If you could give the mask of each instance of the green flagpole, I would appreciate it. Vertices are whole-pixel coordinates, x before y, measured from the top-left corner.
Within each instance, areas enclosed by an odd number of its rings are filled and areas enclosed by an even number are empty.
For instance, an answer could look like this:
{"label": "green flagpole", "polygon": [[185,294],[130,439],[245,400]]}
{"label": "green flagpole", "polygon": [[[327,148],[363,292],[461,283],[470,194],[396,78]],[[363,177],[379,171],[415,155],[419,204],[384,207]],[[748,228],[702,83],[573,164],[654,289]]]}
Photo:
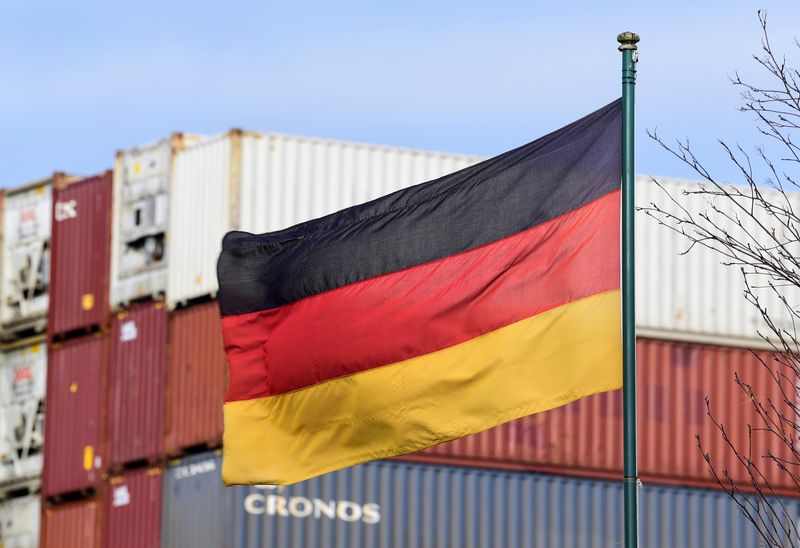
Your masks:
{"label": "green flagpole", "polygon": [[622,53],[622,281],[623,397],[624,481],[624,544],[626,548],[638,548],[638,490],[639,486],[637,457],[636,364],[636,346],[634,262],[634,90],[636,77],[637,45],[640,37],[631,31],[618,34],[619,49]]}

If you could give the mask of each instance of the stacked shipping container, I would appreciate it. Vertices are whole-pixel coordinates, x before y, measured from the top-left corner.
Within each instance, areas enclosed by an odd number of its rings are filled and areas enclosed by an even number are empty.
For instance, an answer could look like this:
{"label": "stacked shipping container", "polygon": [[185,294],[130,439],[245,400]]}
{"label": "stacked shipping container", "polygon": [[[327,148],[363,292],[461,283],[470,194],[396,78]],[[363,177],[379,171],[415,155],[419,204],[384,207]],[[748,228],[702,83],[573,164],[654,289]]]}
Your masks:
{"label": "stacked shipping container", "polygon": [[[4,257],[26,256],[3,262],[3,278],[25,281],[0,305],[5,337],[19,337],[41,328],[49,283],[49,362],[47,408],[53,427],[45,445],[42,530],[44,546],[156,546],[221,546],[223,538],[233,545],[309,545],[322,538],[334,538],[335,546],[407,544],[411,533],[420,545],[487,543],[535,542],[547,546],[571,531],[570,542],[603,544],[619,538],[612,514],[573,524],[554,501],[618,500],[616,483],[402,464],[376,464],[330,475],[280,492],[257,488],[223,491],[219,482],[219,455],[195,452],[221,444],[221,403],[226,381],[217,307],[215,265],[222,234],[231,229],[261,232],[295,224],[452,171],[477,161],[469,157],[235,130],[209,139],[182,135],[118,154],[114,173],[78,181],[56,176],[50,220],[38,222],[39,201],[49,200],[47,183],[12,192],[8,210],[18,218],[4,229],[19,231]],[[756,420],[731,380],[734,371],[751,380],[759,396],[779,396],[755,357],[746,350],[697,343],[759,347],[755,332],[764,323],[733,295],[741,288],[736,270],[723,268],[712,254],[677,255],[684,242],[641,215],[638,257],[639,329],[653,339],[639,341],[642,476],[648,481],[714,487],[693,439],[696,432],[722,457],[721,440],[705,417],[705,394],[735,437]],[[617,479],[621,461],[619,393],[599,395],[407,457],[428,462]],[[642,514],[661,515],[661,505],[694,505],[706,521],[695,524],[692,512],[651,519],[648,545],[705,545],[728,541],[749,547],[753,536],[724,494],[710,492],[648,488]],[[21,362],[13,353],[44,353],[44,343],[27,341],[6,349],[10,356],[0,366]],[[640,178],[637,200],[670,204],[659,189]],[[21,420],[14,431],[41,432],[41,411]],[[449,516],[428,522],[419,508],[430,502]],[[532,514],[543,525],[532,531],[509,525]],[[50,222],[53,228],[52,247],[41,235]],[[689,183],[667,183],[674,197]],[[726,537],[720,527],[735,525],[738,534]],[[400,497],[406,510],[386,510]],[[762,445],[780,454],[781,446],[765,441]],[[29,379],[24,369],[8,378]],[[177,457],[161,473],[167,455]],[[675,538],[676,531],[690,531],[684,539]],[[0,434],[10,431],[4,418]]]}

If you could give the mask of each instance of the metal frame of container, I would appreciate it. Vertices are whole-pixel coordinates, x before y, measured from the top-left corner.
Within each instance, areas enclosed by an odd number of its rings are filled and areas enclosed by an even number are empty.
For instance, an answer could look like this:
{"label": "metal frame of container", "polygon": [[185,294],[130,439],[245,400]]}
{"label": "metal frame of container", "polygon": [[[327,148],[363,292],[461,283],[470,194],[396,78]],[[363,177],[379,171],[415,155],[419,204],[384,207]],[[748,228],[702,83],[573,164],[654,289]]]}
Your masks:
{"label": "metal frame of container", "polygon": [[217,290],[216,263],[222,238],[227,231],[237,229],[253,232],[271,231],[328,214],[343,208],[365,202],[396,190],[439,177],[477,162],[477,157],[331,140],[232,130],[226,133],[185,145],[175,156],[170,192],[169,239],[167,246],[167,302],[170,309],[202,297],[215,295]]}
{"label": "metal frame of container", "polygon": [[161,536],[162,475],[163,471],[160,467],[149,467],[126,471],[108,478],[104,506],[103,546],[107,548],[159,548]]}
{"label": "metal frame of container", "polygon": [[0,502],[0,547],[7,548],[35,548],[39,546],[40,519],[40,501],[38,495],[33,494]]}
{"label": "metal frame of container", "polygon": [[91,498],[55,505],[45,505],[42,510],[41,525],[41,548],[96,548],[100,546],[102,519],[102,505],[99,499]]}
{"label": "metal frame of container", "polygon": [[47,347],[43,335],[0,347],[0,484],[12,484],[35,478],[37,482],[42,470],[42,446],[44,439],[44,403],[46,388],[47,362]]}
{"label": "metal frame of container", "polygon": [[50,299],[47,328],[49,337],[71,334],[80,329],[84,331],[98,328],[108,323],[109,271],[110,266],[112,211],[112,170],[80,180],[69,181],[62,177],[54,180],[53,194],[50,279]]}
{"label": "metal frame of container", "polygon": [[104,468],[106,418],[105,414],[106,380],[108,365],[108,335],[96,333],[63,342],[51,343],[49,348],[46,405],[48,432],[45,442],[42,493],[44,497],[62,496],[72,493],[85,493],[99,486]]}
{"label": "metal frame of container", "polygon": [[6,191],[3,202],[2,275],[0,282],[0,321],[3,339],[13,338],[19,333],[44,332],[48,305],[49,273],[49,261],[52,203],[52,185],[54,179],[69,180],[64,174],[57,173],[50,177]]}
{"label": "metal frame of container", "polygon": [[164,418],[164,388],[167,352],[167,311],[162,301],[134,304],[129,310],[116,313],[112,321],[108,378],[107,437],[108,449],[106,453],[109,470],[116,471],[129,464],[141,461],[153,463],[161,457],[163,450]]}
{"label": "metal frame of container", "polygon": [[222,410],[227,382],[227,364],[222,340],[220,315],[217,302],[211,301],[178,310],[170,315],[165,405],[166,410],[164,451],[168,455],[177,456],[189,449],[218,447],[222,442],[223,423]]}

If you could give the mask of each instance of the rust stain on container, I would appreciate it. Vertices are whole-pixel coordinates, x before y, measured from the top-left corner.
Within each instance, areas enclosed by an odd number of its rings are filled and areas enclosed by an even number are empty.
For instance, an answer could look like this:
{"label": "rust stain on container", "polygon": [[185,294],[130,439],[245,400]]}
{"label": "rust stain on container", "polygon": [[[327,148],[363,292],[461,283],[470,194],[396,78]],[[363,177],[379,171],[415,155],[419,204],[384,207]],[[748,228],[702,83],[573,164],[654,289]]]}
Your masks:
{"label": "rust stain on container", "polygon": [[164,407],[164,382],[166,361],[167,321],[166,309],[161,302],[147,302],[133,306],[129,311],[117,313],[112,322],[111,358],[109,365],[109,404],[107,408],[108,417],[109,465],[112,470],[118,469],[124,464],[142,460],[154,461],[161,456],[163,445]]}
{"label": "rust stain on container", "polygon": [[[752,386],[757,397],[765,402],[768,397],[781,410],[792,416],[781,392],[759,360],[775,363],[770,353],[759,351],[754,354],[747,349],[640,339],[637,344],[639,382],[638,389],[639,469],[643,481],[717,488],[698,447],[695,435],[699,434],[719,470],[728,469],[734,479],[746,490],[749,482],[746,470],[739,464],[706,413],[705,396],[710,398],[712,410],[737,446],[746,450],[748,425],[763,426],[753,407],[735,383],[734,373]],[[536,470],[583,476],[614,479],[622,476],[622,420],[621,391],[613,391],[588,397],[547,412],[522,418],[478,434],[436,446],[403,458],[433,462],[483,466],[519,470]],[[754,453],[761,455],[771,451],[779,458],[790,458],[790,450],[767,433],[755,431],[753,435]],[[797,494],[788,475],[760,461],[761,470],[780,494]],[[790,382],[782,388],[792,394],[794,390]]]}
{"label": "rust stain on container", "polygon": [[96,499],[90,499],[77,502],[45,507],[42,512],[41,529],[41,548],[92,548],[99,547],[100,517],[100,505]]}
{"label": "rust stain on container", "polygon": [[84,490],[95,487],[99,484],[104,463],[104,422],[103,417],[105,386],[105,377],[107,366],[107,338],[99,335],[90,335],[63,343],[55,343],[50,346],[46,399],[46,438],[44,446],[44,464],[42,493],[45,497]]}
{"label": "rust stain on container", "polygon": [[50,302],[48,314],[48,333],[52,336],[76,330],[105,324],[108,317],[108,293],[110,258],[112,196],[112,172],[108,171],[102,174],[74,182],[59,179],[55,181],[53,194],[50,281]]}
{"label": "rust stain on container", "polygon": [[226,360],[222,340],[219,310],[217,302],[210,302],[175,311],[170,320],[170,329],[167,374],[165,452],[171,455],[180,454],[183,449],[195,446],[217,447],[221,442],[222,430],[222,409],[226,384]]}
{"label": "rust stain on container", "polygon": [[105,548],[159,548],[160,543],[162,493],[162,470],[158,468],[143,468],[128,471],[120,475],[110,477],[106,488],[104,544]]}

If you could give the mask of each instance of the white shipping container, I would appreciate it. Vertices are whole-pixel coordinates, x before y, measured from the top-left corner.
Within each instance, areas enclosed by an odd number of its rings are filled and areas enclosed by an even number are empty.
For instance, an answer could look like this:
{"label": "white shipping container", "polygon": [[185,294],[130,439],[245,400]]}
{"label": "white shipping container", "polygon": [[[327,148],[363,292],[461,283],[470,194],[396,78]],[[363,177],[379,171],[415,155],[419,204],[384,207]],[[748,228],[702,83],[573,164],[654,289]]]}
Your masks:
{"label": "white shipping container", "polygon": [[46,368],[47,354],[44,342],[40,338],[15,344],[0,351],[0,485],[13,483],[40,476],[42,468],[42,455],[41,451],[44,437],[44,399],[46,387]]}
{"label": "white shipping container", "polygon": [[[769,330],[758,310],[744,298],[745,285],[740,267],[722,264],[728,259],[714,251],[697,244],[689,250],[690,240],[685,236],[663,226],[642,211],[638,211],[636,217],[636,267],[637,327],[640,336],[738,346],[757,347],[767,346],[757,332],[769,334]],[[767,245],[765,233],[752,218],[741,214],[742,227],[714,212],[707,196],[684,193],[699,189],[697,182],[657,178],[663,190],[648,177],[642,176],[636,178],[635,200],[638,207],[650,207],[654,203],[662,210],[679,216],[684,214],[671,198],[703,224],[700,214],[707,211],[718,225],[747,242],[744,230]],[[773,292],[766,288],[766,280],[756,280],[755,289],[777,325],[783,328],[792,328],[792,319]],[[800,291],[793,287],[784,287],[782,292],[794,306],[800,305]],[[767,229],[784,230],[774,217],[763,215],[758,219]],[[717,197],[714,202],[719,209],[734,215],[734,209],[728,200]],[[777,204],[784,199],[776,192],[764,188],[765,198]],[[791,193],[794,211],[800,211],[800,194]]]}
{"label": "white shipping container", "polygon": [[136,300],[159,297],[165,293],[167,276],[166,272],[165,241],[168,228],[170,176],[174,153],[186,143],[201,139],[197,136],[175,134],[169,139],[165,139],[135,148],[118,152],[115,164],[113,190],[114,194],[113,207],[110,295],[110,304],[114,310]]}
{"label": "white shipping container", "polygon": [[167,299],[170,308],[197,297],[215,294],[217,290],[216,265],[222,238],[227,231],[237,229],[258,233],[276,230],[331,213],[418,183],[427,181],[461,169],[480,160],[475,157],[321,139],[234,131],[188,145],[175,156],[171,195],[167,253],[168,270]]}
{"label": "white shipping container", "polygon": [[27,329],[42,331],[45,325],[49,295],[49,254],[51,227],[52,179],[48,178],[19,188],[7,191],[4,196],[2,259],[2,300],[0,304],[0,318],[5,336]]}
{"label": "white shipping container", "polygon": [[39,495],[30,495],[0,502],[0,548],[35,548],[39,546],[40,506]]}

